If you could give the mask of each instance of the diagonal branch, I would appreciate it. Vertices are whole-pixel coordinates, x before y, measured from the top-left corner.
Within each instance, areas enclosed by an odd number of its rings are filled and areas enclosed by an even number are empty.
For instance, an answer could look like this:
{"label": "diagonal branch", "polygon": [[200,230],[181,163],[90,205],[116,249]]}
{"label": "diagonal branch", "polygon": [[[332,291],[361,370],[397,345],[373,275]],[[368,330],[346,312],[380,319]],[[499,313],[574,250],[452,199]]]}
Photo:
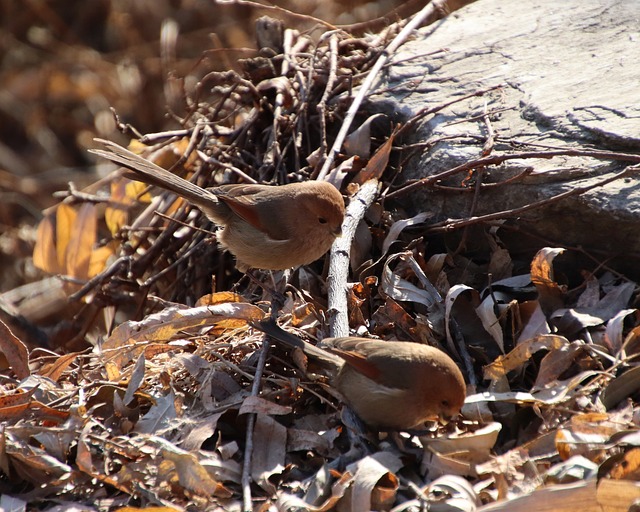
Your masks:
{"label": "diagonal branch", "polygon": [[330,315],[329,334],[333,337],[349,336],[349,330],[347,296],[348,292],[347,284],[350,258],[351,244],[358,226],[364,215],[376,197],[378,189],[378,179],[371,179],[363,184],[357,193],[351,200],[346,210],[345,218],[342,228],[342,236],[335,241],[331,249],[330,266],[327,280],[328,284],[328,307]]}

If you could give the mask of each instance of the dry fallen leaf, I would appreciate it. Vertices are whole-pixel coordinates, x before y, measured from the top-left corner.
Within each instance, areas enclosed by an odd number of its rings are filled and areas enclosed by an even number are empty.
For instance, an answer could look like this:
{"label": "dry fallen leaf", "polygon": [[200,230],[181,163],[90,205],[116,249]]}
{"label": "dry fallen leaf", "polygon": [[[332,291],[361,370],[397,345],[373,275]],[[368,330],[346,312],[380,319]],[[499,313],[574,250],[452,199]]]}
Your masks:
{"label": "dry fallen leaf", "polygon": [[548,318],[556,310],[564,307],[564,298],[565,290],[554,280],[553,260],[559,255],[566,251],[561,248],[544,248],[539,251],[534,258],[531,264],[531,280],[538,290],[538,300],[543,311]]}
{"label": "dry fallen leaf", "polygon": [[13,371],[19,379],[24,379],[30,375],[29,364],[29,357],[27,348],[23,342],[15,336],[11,330],[4,322],[0,320],[0,350],[8,362]]}

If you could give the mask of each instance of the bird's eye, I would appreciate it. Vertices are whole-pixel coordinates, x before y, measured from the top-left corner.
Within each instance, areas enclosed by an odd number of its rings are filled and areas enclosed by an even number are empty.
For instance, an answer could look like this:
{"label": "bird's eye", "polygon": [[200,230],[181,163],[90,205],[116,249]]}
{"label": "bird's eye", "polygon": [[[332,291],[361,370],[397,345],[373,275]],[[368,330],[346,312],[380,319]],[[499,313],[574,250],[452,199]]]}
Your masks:
{"label": "bird's eye", "polygon": [[442,406],[445,407],[449,407],[449,401],[447,400],[442,400],[441,403]]}
{"label": "bird's eye", "polygon": [[320,224],[326,224],[328,222],[326,218],[320,217],[319,216],[318,220]]}

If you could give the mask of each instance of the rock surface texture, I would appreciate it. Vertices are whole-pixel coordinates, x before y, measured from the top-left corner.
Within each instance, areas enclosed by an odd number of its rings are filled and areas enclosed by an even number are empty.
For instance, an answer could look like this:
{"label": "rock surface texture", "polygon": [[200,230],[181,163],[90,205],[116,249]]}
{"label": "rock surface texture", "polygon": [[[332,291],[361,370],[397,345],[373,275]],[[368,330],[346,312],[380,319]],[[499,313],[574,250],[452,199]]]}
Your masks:
{"label": "rock surface texture", "polygon": [[[492,130],[496,139],[487,152],[490,156],[559,149],[640,153],[640,2],[624,0],[526,0],[480,0],[421,31],[396,54],[377,93],[371,97],[371,108],[407,121],[418,112],[503,83],[499,89],[455,103],[424,121],[407,142],[426,144],[403,168],[405,180],[434,175],[480,157]],[[480,189],[466,182],[468,171],[445,178],[441,183],[460,190],[421,187],[408,196],[414,211],[434,211],[433,222],[450,218],[460,219],[520,207],[612,176],[636,162],[584,156],[556,156],[552,158],[521,158],[485,168]],[[588,192],[518,216],[520,232],[534,235],[542,245],[581,246],[601,256],[625,253],[618,265],[636,267],[640,256],[640,172]],[[505,185],[485,186],[515,177],[528,167],[532,172]],[[485,111],[490,122],[483,120]]]}

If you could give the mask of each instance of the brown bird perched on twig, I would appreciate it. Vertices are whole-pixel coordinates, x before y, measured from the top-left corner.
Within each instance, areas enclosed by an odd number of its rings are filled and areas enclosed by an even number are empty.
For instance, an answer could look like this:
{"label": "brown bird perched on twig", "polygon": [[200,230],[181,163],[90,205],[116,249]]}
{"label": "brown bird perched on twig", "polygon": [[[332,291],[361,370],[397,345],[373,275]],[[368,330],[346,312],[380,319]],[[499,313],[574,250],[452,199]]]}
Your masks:
{"label": "brown bird perched on twig", "polygon": [[345,208],[343,197],[333,185],[322,181],[309,181],[277,186],[254,184],[221,185],[213,188],[204,189],[174,174],[112,142],[96,138],[106,149],[93,149],[89,151],[119,164],[133,171],[128,177],[169,190],[187,199],[201,210],[209,219],[222,228],[218,235],[219,243],[236,257],[238,269],[244,272],[250,268],[269,270],[282,270],[311,263],[325,254],[341,231]]}
{"label": "brown bird perched on twig", "polygon": [[321,343],[328,346],[329,353],[283,330],[272,320],[264,320],[254,326],[289,348],[299,348],[325,366],[332,375],[332,385],[337,389],[360,418],[371,427],[393,430],[406,430],[420,428],[425,421],[434,420],[447,421],[459,414],[466,396],[465,382],[459,368],[449,356],[437,348],[412,342],[386,341],[355,337],[325,338]]}

